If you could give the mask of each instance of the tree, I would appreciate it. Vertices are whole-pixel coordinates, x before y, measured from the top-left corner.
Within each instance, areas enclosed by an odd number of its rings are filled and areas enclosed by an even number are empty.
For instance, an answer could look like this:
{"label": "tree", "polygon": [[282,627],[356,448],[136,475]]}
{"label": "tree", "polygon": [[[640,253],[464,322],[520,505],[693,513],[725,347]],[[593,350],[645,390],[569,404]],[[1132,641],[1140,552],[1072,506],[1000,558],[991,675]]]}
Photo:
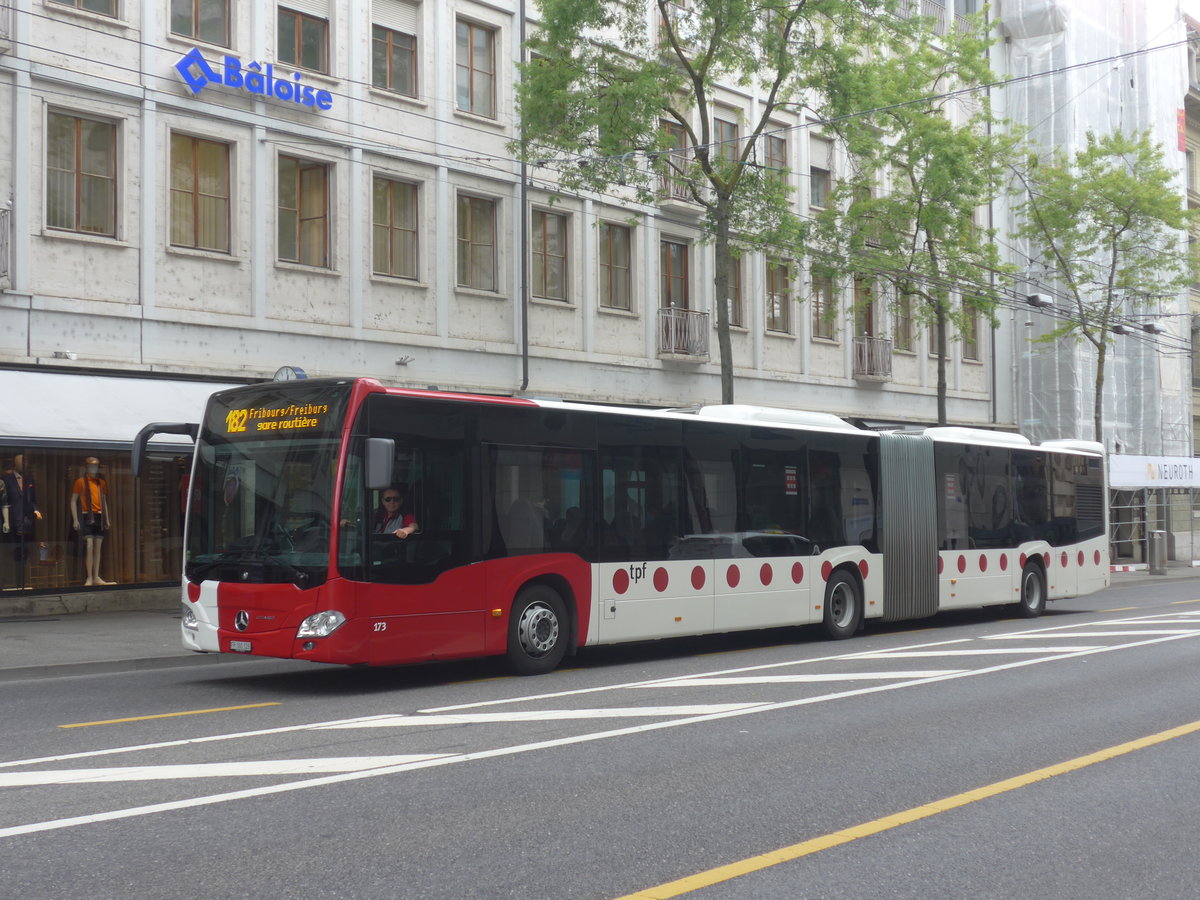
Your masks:
{"label": "tree", "polygon": [[1019,210],[1025,218],[1017,234],[1029,240],[1032,249],[1057,279],[1071,310],[1056,328],[1038,340],[1053,341],[1064,338],[1088,341],[1096,350],[1093,419],[1095,440],[1103,440],[1103,389],[1108,348],[1115,340],[1113,329],[1129,312],[1157,307],[1159,302],[1185,289],[1193,278],[1193,262],[1187,243],[1187,225],[1193,213],[1185,208],[1175,183],[1176,173],[1165,165],[1161,146],[1152,143],[1148,131],[1128,136],[1119,131],[1102,137],[1087,133],[1085,146],[1072,156],[1057,150],[1047,162],[1031,156],[1021,178],[1026,197]]}
{"label": "tree", "polygon": [[[730,276],[736,253],[758,248],[786,259],[802,249],[804,226],[793,210],[783,173],[767,165],[781,114],[791,117],[830,93],[830,81],[853,71],[854,59],[879,50],[903,21],[892,14],[898,0],[539,0],[541,19],[527,46],[532,54],[516,91],[523,135],[515,147],[527,161],[559,160],[558,182],[564,190],[603,192],[622,188],[648,207],[659,202],[663,185],[682,194],[701,212],[697,225],[715,247],[714,301],[720,357],[722,403],[733,403],[734,392],[728,304]],[[715,100],[730,86],[757,98],[736,140],[718,140],[714,127]]]}
{"label": "tree", "polygon": [[[947,350],[951,328],[961,339],[973,334],[981,315],[994,325],[994,312],[1006,275],[988,223],[978,222],[980,210],[1000,192],[1015,140],[995,118],[980,87],[995,80],[986,60],[991,40],[983,15],[974,15],[939,36],[929,26],[916,31],[906,51],[872,60],[832,98],[837,116],[830,126],[843,140],[854,168],[835,190],[833,201],[818,217],[827,268],[885,285],[888,309],[910,323],[934,324],[936,336],[938,424],[946,424]],[[872,292],[856,298],[855,306],[877,302]]]}

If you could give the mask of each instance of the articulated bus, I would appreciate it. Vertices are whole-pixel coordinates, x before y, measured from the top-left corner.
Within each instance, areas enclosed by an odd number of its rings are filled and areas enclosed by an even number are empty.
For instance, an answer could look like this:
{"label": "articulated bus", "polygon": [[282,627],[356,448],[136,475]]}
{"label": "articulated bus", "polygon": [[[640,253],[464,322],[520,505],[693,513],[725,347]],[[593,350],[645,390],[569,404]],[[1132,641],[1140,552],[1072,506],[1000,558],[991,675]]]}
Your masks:
{"label": "articulated bus", "polygon": [[189,649],[348,664],[386,665],[495,655],[525,675],[549,672],[578,647],[774,627],[816,625],[834,639],[850,637],[868,620],[898,621],[958,608],[997,606],[1031,618],[1050,600],[1092,592],[1109,584],[1104,453],[1100,444],[1075,440],[1033,444],[1019,435],[952,427],[890,432],[865,431],[829,414],[736,405],[650,411],[563,402],[388,388],[371,379],[267,382],[214,393],[200,425],[148,425],[139,436],[136,458],[157,431],[189,432],[197,439],[186,520],[182,637]]}

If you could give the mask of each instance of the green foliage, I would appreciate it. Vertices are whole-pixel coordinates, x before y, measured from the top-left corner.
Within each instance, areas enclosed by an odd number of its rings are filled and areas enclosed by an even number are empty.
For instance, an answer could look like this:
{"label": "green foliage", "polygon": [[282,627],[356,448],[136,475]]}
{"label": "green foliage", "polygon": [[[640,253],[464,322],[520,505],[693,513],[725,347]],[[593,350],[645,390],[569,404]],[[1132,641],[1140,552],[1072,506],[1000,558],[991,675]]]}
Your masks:
{"label": "green foliage", "polygon": [[1100,138],[1089,132],[1084,148],[1070,156],[1058,150],[1048,161],[1031,157],[1020,179],[1027,195],[1021,210],[1026,219],[1019,233],[1064,287],[1073,308],[1043,340],[1084,339],[1095,348],[1097,360],[1093,399],[1094,438],[1102,441],[1105,367],[1109,345],[1115,340],[1112,329],[1129,311],[1154,307],[1188,287],[1194,276],[1194,262],[1187,244],[1187,229],[1194,212],[1186,209],[1175,185],[1176,173],[1165,166],[1161,147],[1152,143],[1149,131],[1128,136],[1118,131]]}
{"label": "green foliage", "polygon": [[1193,261],[1187,247],[1187,227],[1193,213],[1185,208],[1175,184],[1176,173],[1165,165],[1161,147],[1153,144],[1148,131],[1130,136],[1117,132],[1101,137],[1088,133],[1085,146],[1072,157],[1057,151],[1048,162],[1031,157],[1022,178],[1027,195],[1021,210],[1026,218],[1020,233],[1065,286],[1075,310],[1047,339],[1073,335],[1099,347],[1113,340],[1111,327],[1128,310],[1149,307],[1187,287],[1193,277]]}

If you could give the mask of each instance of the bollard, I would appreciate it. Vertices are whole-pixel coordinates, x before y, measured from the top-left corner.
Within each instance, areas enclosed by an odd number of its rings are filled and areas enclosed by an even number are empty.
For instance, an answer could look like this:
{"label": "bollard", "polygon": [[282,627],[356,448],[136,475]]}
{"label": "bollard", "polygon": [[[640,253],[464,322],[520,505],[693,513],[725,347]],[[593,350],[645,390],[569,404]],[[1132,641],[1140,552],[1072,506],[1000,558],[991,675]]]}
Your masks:
{"label": "bollard", "polygon": [[1153,575],[1166,575],[1166,532],[1157,530],[1149,532],[1149,573]]}

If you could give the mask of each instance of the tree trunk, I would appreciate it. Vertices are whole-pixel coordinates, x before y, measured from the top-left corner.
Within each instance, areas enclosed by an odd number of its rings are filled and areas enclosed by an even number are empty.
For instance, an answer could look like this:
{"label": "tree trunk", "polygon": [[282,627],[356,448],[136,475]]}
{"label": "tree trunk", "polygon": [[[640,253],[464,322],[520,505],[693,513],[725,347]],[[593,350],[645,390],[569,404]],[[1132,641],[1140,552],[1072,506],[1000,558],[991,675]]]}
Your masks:
{"label": "tree trunk", "polygon": [[1102,423],[1103,419],[1103,391],[1107,344],[1106,340],[1101,340],[1097,349],[1094,406],[1093,416],[1094,434],[1094,440],[1103,443]]}
{"label": "tree trunk", "polygon": [[941,299],[937,302],[936,323],[937,347],[937,419],[938,425],[947,425],[946,399],[947,389],[946,367],[947,351],[947,315]]}
{"label": "tree trunk", "polygon": [[715,240],[714,311],[716,315],[721,384],[721,403],[726,404],[734,403],[734,379],[729,317],[729,273],[731,268],[729,206],[729,198],[718,194],[714,211],[715,226]]}

